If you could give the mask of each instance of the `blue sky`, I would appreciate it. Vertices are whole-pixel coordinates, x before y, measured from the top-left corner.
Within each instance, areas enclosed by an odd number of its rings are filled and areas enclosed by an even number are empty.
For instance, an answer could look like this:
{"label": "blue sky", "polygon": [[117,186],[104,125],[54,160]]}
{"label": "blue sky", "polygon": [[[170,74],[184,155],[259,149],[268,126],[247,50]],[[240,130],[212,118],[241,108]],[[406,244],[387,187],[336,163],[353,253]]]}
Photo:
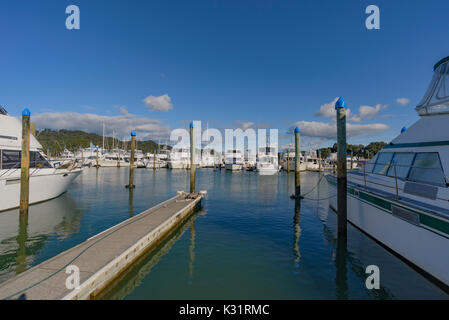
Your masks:
{"label": "blue sky", "polygon": [[[324,145],[334,144],[323,132],[333,120],[317,113],[321,106],[331,103],[337,96],[343,96],[351,110],[354,128],[350,143],[365,143],[378,140],[391,141],[403,126],[409,126],[418,119],[414,108],[422,97],[430,81],[434,63],[448,55],[449,1],[262,1],[201,1],[99,1],[17,1],[0,4],[1,61],[0,102],[12,115],[19,115],[23,108],[28,107],[38,127],[65,128],[101,132],[103,120],[109,130],[115,129],[118,136],[125,135],[130,127],[140,127],[140,137],[155,138],[163,137],[172,129],[185,126],[191,120],[201,120],[216,128],[244,126],[279,128],[281,136],[298,122],[303,128],[304,141]],[[81,30],[67,30],[65,26],[65,8],[72,4],[80,6]],[[380,9],[380,30],[367,30],[365,26],[365,7],[375,3]],[[397,102],[399,97],[410,101],[404,106]],[[358,111],[360,106],[373,107],[364,109],[366,116]]]}

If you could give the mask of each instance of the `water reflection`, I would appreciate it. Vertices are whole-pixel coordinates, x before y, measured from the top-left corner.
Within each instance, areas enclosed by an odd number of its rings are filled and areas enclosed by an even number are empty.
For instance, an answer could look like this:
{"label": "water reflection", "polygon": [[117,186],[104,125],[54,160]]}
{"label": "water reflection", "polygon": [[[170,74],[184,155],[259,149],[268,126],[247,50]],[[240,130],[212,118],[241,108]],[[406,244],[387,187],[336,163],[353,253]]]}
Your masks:
{"label": "water reflection", "polygon": [[27,265],[26,261],[27,257],[26,250],[26,243],[28,239],[28,211],[27,213],[19,214],[19,226],[17,239],[18,251],[17,249],[16,268],[16,275],[26,270]]}
{"label": "water reflection", "polygon": [[295,212],[293,222],[294,220],[294,235],[293,240],[294,238],[293,244],[294,256],[295,256],[294,261],[297,265],[299,263],[301,255],[300,254],[299,244],[299,240],[301,233],[301,228],[299,223],[300,221],[300,214],[301,200],[296,198],[295,203]]}
{"label": "water reflection", "polygon": [[190,235],[189,254],[189,275],[191,281],[193,277],[194,263],[195,255],[194,251],[195,245],[195,219],[192,219],[192,221],[190,225]]}
{"label": "water reflection", "polygon": [[346,261],[347,251],[347,238],[340,235],[337,240],[336,264],[336,299],[341,300],[348,300],[348,294],[347,271]]}
{"label": "water reflection", "polygon": [[134,216],[134,193],[133,188],[129,188],[129,199],[128,203],[129,209],[129,216],[130,218]]}
{"label": "water reflection", "polygon": [[55,199],[30,206],[28,215],[20,215],[18,209],[7,211],[0,213],[0,282],[11,276],[12,273],[19,273],[25,271],[33,261],[35,254],[42,250],[49,238],[64,239],[70,235],[79,231],[82,211],[77,209],[76,204],[71,196],[67,193]]}
{"label": "water reflection", "polygon": [[195,213],[189,217],[183,222],[161,242],[147,253],[137,260],[131,268],[127,270],[111,285],[105,290],[95,297],[95,299],[100,300],[106,299],[109,300],[120,300],[124,298],[140,285],[142,280],[151,272],[152,268],[156,266],[163,256],[167,254],[178,240],[183,236],[186,230],[190,227],[189,263],[188,266],[190,280],[193,275],[195,238],[195,221],[201,212]]}

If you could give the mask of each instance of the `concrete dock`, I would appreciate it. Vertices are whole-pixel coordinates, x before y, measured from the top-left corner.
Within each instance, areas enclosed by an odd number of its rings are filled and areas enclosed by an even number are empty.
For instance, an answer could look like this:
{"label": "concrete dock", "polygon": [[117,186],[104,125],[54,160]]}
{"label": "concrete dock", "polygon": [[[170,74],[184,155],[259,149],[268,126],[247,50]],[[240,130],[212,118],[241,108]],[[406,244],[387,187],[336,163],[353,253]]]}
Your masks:
{"label": "concrete dock", "polygon": [[[0,284],[0,299],[16,299],[25,293],[26,299],[35,300],[88,299],[93,298],[110,284],[131,266],[138,259],[167,235],[186,218],[193,212],[201,207],[201,201],[205,192],[190,196],[183,192],[179,192],[176,196],[153,207],[123,222],[92,237],[76,246]],[[74,273],[66,273],[66,270],[73,270],[73,266],[79,269],[79,287],[72,289],[67,287],[66,283],[69,277],[73,278]]]}

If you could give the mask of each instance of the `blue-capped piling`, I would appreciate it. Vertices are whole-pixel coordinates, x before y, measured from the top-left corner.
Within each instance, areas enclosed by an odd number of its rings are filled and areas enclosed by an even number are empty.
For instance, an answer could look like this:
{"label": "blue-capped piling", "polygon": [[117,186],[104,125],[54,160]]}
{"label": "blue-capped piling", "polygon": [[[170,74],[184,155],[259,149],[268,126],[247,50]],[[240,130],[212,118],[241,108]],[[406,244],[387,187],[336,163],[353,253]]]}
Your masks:
{"label": "blue-capped piling", "polygon": [[195,172],[196,170],[194,161],[195,157],[194,158],[195,154],[194,135],[194,123],[193,120],[190,124],[190,174],[190,193],[195,193]]}
{"label": "blue-capped piling", "polygon": [[135,131],[132,131],[131,134],[131,150],[130,161],[129,180],[129,184],[125,187],[127,187],[131,190],[136,187],[135,186],[133,183],[134,175],[134,168],[135,170],[134,161],[135,153],[136,135]]}
{"label": "blue-capped piling", "polygon": [[337,121],[337,189],[338,223],[338,237],[341,239],[346,239],[347,229],[347,184],[346,141],[346,103],[343,98],[340,97],[337,101],[335,105]]}
{"label": "blue-capped piling", "polygon": [[295,197],[298,199],[300,197],[301,193],[300,172],[300,155],[301,157],[300,148],[300,131],[299,127],[296,127],[294,131],[295,137]]}
{"label": "blue-capped piling", "polygon": [[19,210],[20,214],[28,214],[29,202],[29,167],[30,163],[29,159],[30,149],[30,117],[31,113],[29,109],[27,108],[22,111],[22,128],[21,151],[21,175],[20,198],[20,205]]}

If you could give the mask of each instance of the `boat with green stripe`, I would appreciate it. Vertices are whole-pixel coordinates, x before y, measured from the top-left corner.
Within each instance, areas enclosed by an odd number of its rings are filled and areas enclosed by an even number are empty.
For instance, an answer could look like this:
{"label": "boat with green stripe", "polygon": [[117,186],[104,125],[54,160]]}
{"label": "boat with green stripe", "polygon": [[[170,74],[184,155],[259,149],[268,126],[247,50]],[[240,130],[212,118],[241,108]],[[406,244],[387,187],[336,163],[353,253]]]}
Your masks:
{"label": "boat with green stripe", "polygon": [[[449,91],[449,59],[445,58],[435,65],[433,79],[424,97],[415,109],[421,118],[408,129],[404,128],[399,136],[386,146],[362,168],[348,172],[347,203],[349,221],[353,224],[420,269],[445,286],[449,288],[449,253],[447,249],[449,245],[449,179],[447,174],[449,170]],[[337,180],[335,176],[328,174],[326,178],[330,187],[331,196],[336,193]],[[337,199],[334,195],[330,200],[330,206],[337,212]]]}

